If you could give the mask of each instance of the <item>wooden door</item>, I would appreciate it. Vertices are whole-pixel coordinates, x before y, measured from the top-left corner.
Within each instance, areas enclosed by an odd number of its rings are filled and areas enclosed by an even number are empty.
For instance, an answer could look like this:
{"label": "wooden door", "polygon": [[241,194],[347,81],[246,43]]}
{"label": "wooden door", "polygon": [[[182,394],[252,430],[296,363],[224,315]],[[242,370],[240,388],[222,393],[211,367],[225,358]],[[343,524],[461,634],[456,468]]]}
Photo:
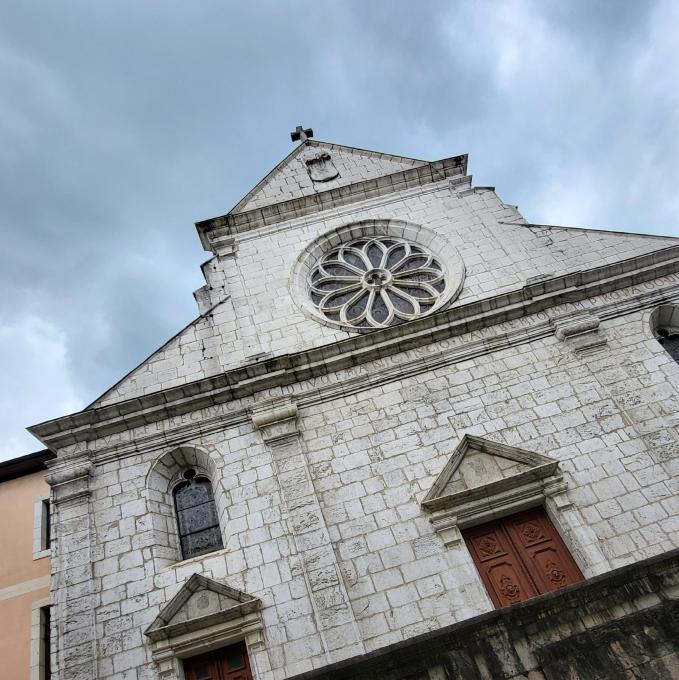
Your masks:
{"label": "wooden door", "polygon": [[184,661],[184,668],[186,680],[253,680],[246,648],[243,642],[190,658]]}
{"label": "wooden door", "polygon": [[466,543],[491,599],[496,607],[502,607],[522,601],[539,594],[552,591],[583,579],[581,573],[543,508],[534,508],[463,532]]}
{"label": "wooden door", "polygon": [[505,526],[540,593],[550,592],[584,579],[583,575],[543,508],[540,507],[504,518]]}

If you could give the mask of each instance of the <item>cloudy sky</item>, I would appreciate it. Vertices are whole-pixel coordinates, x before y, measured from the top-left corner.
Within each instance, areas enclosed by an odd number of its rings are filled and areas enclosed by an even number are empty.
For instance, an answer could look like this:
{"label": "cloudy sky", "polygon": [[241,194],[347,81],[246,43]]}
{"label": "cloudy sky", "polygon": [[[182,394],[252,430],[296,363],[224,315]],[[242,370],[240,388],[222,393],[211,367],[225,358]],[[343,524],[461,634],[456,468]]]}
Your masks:
{"label": "cloudy sky", "polygon": [[334,2],[125,0],[103,1],[3,0],[0,17],[0,460],[41,448],[23,427],[82,408],[197,315],[191,292],[203,283],[198,266],[205,258],[192,223],[225,212],[292,148],[288,133],[299,123],[314,126],[316,138],[432,160],[467,152],[476,184],[494,185],[505,201],[518,204],[529,221],[679,235],[679,3],[673,0],[477,1],[346,0]]}

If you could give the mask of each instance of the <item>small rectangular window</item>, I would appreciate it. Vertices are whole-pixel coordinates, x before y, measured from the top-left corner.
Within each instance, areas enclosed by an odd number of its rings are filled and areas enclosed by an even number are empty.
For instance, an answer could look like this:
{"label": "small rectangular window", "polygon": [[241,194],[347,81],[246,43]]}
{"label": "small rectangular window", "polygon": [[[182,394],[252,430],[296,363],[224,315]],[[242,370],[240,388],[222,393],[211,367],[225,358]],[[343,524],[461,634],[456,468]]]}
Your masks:
{"label": "small rectangular window", "polygon": [[51,606],[45,606],[40,608],[40,657],[39,661],[40,665],[40,677],[48,680],[51,676]]}
{"label": "small rectangular window", "polygon": [[33,552],[33,559],[36,560],[45,558],[50,556],[51,550],[51,507],[49,495],[43,495],[35,498],[34,504]]}
{"label": "small rectangular window", "polygon": [[42,511],[41,522],[41,550],[49,550],[51,546],[51,535],[50,512],[50,503],[49,499],[44,499],[42,502],[41,513]]}
{"label": "small rectangular window", "polygon": [[34,602],[32,606],[31,621],[30,674],[30,678],[36,680],[51,680],[51,653],[52,649],[51,628],[51,607],[49,598]]}

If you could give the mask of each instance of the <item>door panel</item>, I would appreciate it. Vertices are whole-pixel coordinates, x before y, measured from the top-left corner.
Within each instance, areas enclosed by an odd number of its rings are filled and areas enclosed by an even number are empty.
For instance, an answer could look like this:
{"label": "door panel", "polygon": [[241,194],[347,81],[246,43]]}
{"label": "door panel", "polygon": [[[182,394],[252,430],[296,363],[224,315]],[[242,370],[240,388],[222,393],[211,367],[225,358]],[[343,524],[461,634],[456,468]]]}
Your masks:
{"label": "door panel", "polygon": [[211,652],[199,656],[188,659],[184,661],[184,668],[186,680],[221,680],[218,666],[214,658],[214,654]]}
{"label": "door panel", "polygon": [[582,580],[583,576],[555,528],[543,508],[537,508],[505,518],[504,522],[510,537],[518,549],[529,573],[541,592],[550,592]]}
{"label": "door panel", "polygon": [[252,680],[252,678],[246,648],[244,643],[240,643],[221,650],[220,660],[222,676],[222,680]]}
{"label": "door panel", "polygon": [[552,591],[581,580],[583,576],[542,507],[530,510],[464,531],[463,536],[489,595],[497,608],[525,600],[538,594]]}
{"label": "door panel", "polygon": [[503,527],[497,523],[491,523],[465,532],[465,539],[487,590],[496,607],[501,607],[521,601],[537,594],[535,587],[531,581]]}
{"label": "door panel", "polygon": [[184,660],[184,668],[186,680],[253,680],[245,643],[238,643],[233,645]]}

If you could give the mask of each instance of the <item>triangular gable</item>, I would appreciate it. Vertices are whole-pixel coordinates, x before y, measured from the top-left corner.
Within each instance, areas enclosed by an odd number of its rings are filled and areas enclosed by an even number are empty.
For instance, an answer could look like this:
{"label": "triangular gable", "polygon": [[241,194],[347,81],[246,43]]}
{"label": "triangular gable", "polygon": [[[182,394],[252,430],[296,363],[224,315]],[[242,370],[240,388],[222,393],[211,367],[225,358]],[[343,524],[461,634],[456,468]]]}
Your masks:
{"label": "triangular gable", "polygon": [[[314,140],[308,140],[298,146],[270,172],[231,210],[230,214],[244,212],[280,202],[313,194],[346,185],[391,174],[426,164],[425,161],[396,155],[388,154]],[[337,176],[328,181],[313,181],[307,168],[307,162],[323,152],[328,154]]]}
{"label": "triangular gable", "polygon": [[423,506],[430,510],[448,506],[456,501],[468,501],[477,496],[487,496],[498,490],[524,483],[536,477],[545,478],[555,472],[558,462],[543,455],[509,446],[470,435],[465,435],[422,502]]}
{"label": "triangular gable", "polygon": [[172,599],[160,612],[145,632],[147,636],[153,640],[171,637],[180,633],[207,627],[226,620],[244,617],[260,607],[262,603],[257,598],[196,573],[191,576]]}
{"label": "triangular gable", "polygon": [[462,542],[461,529],[483,523],[501,516],[544,504],[548,500],[557,511],[570,507],[570,502],[566,495],[567,485],[558,467],[558,462],[544,455],[505,445],[466,434],[422,502],[422,507],[432,513],[430,521],[446,546],[455,546]]}

